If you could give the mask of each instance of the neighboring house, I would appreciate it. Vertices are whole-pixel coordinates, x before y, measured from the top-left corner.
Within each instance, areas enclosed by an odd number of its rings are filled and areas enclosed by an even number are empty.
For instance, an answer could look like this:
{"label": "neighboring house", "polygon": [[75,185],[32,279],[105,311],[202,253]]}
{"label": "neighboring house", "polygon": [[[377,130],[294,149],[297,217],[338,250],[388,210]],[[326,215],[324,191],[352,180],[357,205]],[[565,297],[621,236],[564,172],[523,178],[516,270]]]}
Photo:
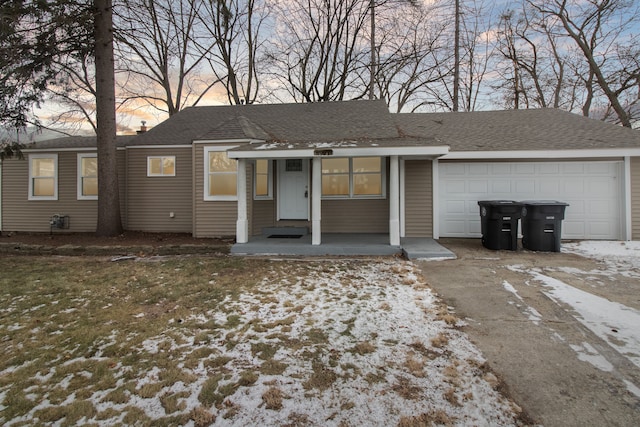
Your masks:
{"label": "neighboring house", "polygon": [[[480,222],[477,201],[491,199],[551,199],[569,202],[563,228],[564,238],[640,239],[640,132],[551,109],[464,113],[390,114],[383,101],[349,101],[324,103],[190,107],[141,135],[118,138],[118,171],[124,229],[151,232],[185,232],[197,237],[235,236],[240,244],[272,227],[309,227],[313,244],[322,244],[322,233],[388,233],[390,245],[400,245],[400,237],[480,237]],[[68,232],[95,231],[97,204],[95,139],[68,138],[32,144],[25,152],[26,160],[11,159],[2,164],[2,231],[48,232],[50,219],[55,214],[68,216]]]}

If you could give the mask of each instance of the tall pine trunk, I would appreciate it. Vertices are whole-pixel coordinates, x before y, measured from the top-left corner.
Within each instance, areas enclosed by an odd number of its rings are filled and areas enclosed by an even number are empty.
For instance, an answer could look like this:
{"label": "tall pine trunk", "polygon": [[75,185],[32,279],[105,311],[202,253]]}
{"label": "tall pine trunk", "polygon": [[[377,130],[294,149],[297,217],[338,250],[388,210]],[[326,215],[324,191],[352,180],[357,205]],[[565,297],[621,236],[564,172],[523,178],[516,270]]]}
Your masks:
{"label": "tall pine trunk", "polygon": [[94,0],[95,65],[96,85],[96,108],[98,175],[98,218],[96,230],[96,234],[100,236],[115,236],[121,233],[122,229],[116,159],[116,124],[115,101],[115,86],[112,9],[112,0]]}

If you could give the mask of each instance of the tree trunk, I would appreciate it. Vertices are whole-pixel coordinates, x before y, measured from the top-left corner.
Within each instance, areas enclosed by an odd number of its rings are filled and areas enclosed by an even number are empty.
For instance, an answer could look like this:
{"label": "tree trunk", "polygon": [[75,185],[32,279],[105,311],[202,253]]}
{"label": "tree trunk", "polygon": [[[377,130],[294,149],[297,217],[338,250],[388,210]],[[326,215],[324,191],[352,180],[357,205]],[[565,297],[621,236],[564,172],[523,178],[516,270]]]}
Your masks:
{"label": "tree trunk", "polygon": [[116,236],[122,232],[116,159],[116,124],[115,101],[115,86],[113,40],[112,0],[94,0],[95,15],[94,20],[95,48],[96,100],[97,145],[98,171],[98,218],[96,230],[96,234],[100,236]]}

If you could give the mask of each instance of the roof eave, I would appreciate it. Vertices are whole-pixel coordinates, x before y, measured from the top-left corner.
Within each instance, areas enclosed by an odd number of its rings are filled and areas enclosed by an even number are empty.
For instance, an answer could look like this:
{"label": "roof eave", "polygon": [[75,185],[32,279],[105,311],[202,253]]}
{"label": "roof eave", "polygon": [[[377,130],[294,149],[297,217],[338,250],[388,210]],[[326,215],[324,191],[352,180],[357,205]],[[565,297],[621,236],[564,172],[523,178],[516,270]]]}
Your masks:
{"label": "roof eave", "polygon": [[640,156],[640,147],[635,148],[614,148],[592,149],[545,150],[522,150],[500,151],[452,151],[440,158],[443,160],[489,160],[512,159],[551,159],[574,158],[600,158],[615,157]]}
{"label": "roof eave", "polygon": [[441,157],[449,152],[449,146],[436,146],[422,147],[414,146],[392,147],[374,146],[376,147],[335,147],[317,148],[266,150],[244,150],[240,147],[234,150],[230,150],[227,155],[231,158],[242,159],[267,158],[295,158],[332,157],[357,157],[380,156],[392,156],[394,155],[406,157]]}

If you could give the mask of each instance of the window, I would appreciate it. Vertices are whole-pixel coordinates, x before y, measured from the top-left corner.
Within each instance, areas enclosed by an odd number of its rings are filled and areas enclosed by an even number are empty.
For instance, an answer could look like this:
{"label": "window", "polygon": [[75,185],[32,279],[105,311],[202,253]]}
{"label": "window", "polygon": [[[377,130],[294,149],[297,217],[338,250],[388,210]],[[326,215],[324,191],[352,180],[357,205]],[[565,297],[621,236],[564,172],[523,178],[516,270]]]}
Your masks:
{"label": "window", "polygon": [[384,197],[384,166],[383,159],[379,157],[362,157],[358,158],[322,158],[322,193],[323,197],[342,197],[367,198]]}
{"label": "window", "polygon": [[205,166],[205,187],[204,200],[237,200],[237,161],[228,157],[226,150],[233,147],[206,147],[204,150]]}
{"label": "window", "polygon": [[98,198],[98,177],[97,173],[98,169],[97,158],[97,154],[78,154],[78,191],[77,196],[78,200],[94,200]]}
{"label": "window", "polygon": [[175,176],[175,166],[176,160],[175,156],[148,156],[147,159],[147,177],[170,176]]}
{"label": "window", "polygon": [[28,200],[57,200],[58,159],[57,154],[34,154],[29,156],[29,189]]}
{"label": "window", "polygon": [[272,161],[265,159],[259,159],[255,161],[254,199],[272,199]]}

